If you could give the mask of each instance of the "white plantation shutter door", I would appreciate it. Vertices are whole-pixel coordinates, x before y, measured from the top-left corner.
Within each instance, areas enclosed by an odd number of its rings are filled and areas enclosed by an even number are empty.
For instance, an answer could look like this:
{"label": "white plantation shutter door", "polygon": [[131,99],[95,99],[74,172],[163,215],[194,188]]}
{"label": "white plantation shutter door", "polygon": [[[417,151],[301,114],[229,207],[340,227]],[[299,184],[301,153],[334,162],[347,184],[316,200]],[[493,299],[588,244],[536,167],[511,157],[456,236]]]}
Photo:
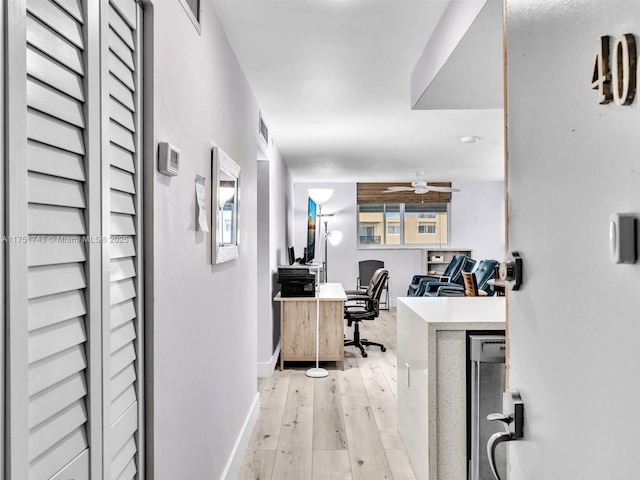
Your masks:
{"label": "white plantation shutter door", "polygon": [[142,371],[142,315],[140,297],[142,293],[142,262],[138,253],[142,248],[141,227],[142,197],[140,193],[142,181],[140,166],[142,140],[140,124],[141,114],[140,94],[141,76],[140,48],[141,38],[141,9],[133,0],[112,0],[103,6],[103,67],[102,71],[103,93],[103,201],[107,206],[103,220],[103,228],[110,236],[108,263],[105,267],[105,300],[103,304],[105,323],[104,399],[105,419],[105,478],[126,480],[137,478],[142,465],[139,459],[142,417],[142,386],[140,382]]}
{"label": "white plantation shutter door", "polygon": [[142,308],[137,296],[141,290],[140,143],[140,10],[133,0],[102,2],[98,0],[12,0],[6,4],[7,101],[6,158],[6,281],[7,361],[5,471],[7,480],[129,479],[141,478],[142,364]]}
{"label": "white plantation shutter door", "polygon": [[[77,2],[54,3],[40,0],[28,0],[26,30],[26,159],[27,259],[27,310],[26,314],[28,381],[28,479],[48,479],[65,467],[64,476],[72,475],[76,478],[89,478],[89,398],[88,378],[98,365],[91,363],[88,354],[90,350],[88,331],[99,329],[99,316],[89,311],[87,274],[90,269],[87,245],[82,240],[85,235],[90,235],[88,186],[90,165],[100,160],[87,155],[87,124],[86,29],[84,11]],[[16,465],[19,472],[26,466]],[[20,478],[16,471],[11,478]]]}

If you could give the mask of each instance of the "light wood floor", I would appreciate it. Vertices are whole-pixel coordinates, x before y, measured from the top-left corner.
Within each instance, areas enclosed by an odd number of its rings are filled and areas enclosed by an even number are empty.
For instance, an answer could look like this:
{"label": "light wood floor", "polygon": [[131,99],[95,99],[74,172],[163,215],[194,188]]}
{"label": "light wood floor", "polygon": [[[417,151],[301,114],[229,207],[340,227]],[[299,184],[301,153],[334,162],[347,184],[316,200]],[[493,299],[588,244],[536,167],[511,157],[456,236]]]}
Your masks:
{"label": "light wood floor", "polygon": [[[321,364],[330,372],[327,378],[313,379],[305,376],[304,372],[311,364],[285,363],[285,371],[276,370],[272,378],[260,380],[258,386],[261,396],[261,410],[258,422],[237,480],[345,480],[349,479],[378,480],[416,480],[397,430],[396,365],[396,330],[395,311],[382,313],[376,321],[362,323],[361,332],[363,337],[386,344],[387,351],[383,353],[378,347],[367,347],[368,357],[364,358],[352,347],[345,348],[345,369],[341,372],[333,361]],[[351,339],[351,328],[344,327],[347,337]]]}

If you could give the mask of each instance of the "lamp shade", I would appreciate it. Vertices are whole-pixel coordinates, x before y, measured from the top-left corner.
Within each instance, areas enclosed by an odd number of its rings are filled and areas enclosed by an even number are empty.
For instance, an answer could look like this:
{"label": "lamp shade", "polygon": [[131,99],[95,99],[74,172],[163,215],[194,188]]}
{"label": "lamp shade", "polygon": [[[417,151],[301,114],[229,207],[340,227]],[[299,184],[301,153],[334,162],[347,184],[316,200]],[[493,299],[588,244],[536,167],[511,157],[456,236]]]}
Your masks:
{"label": "lamp shade", "polygon": [[308,190],[309,195],[314,202],[319,205],[322,205],[328,201],[331,197],[333,193],[333,189],[312,188]]}
{"label": "lamp shade", "polygon": [[330,243],[334,246],[338,245],[341,241],[343,237],[343,235],[341,231],[336,230],[332,231],[331,231],[327,234],[327,238]]}

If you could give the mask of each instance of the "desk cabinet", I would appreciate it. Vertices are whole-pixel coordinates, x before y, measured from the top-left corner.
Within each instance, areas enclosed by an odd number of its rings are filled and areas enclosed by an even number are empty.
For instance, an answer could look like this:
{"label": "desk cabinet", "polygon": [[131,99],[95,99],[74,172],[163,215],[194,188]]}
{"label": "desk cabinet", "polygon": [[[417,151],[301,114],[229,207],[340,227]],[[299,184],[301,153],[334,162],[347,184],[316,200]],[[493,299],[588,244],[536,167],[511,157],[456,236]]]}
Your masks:
{"label": "desk cabinet", "polygon": [[[280,361],[280,367],[282,371],[285,361],[316,361],[316,327],[317,301],[316,297],[288,297],[282,298],[279,292],[274,299],[281,302],[281,333],[282,337]],[[343,370],[344,364],[344,319],[343,309],[346,298],[342,285],[338,283],[320,284],[320,337],[319,360],[324,361],[335,361],[340,363]]]}

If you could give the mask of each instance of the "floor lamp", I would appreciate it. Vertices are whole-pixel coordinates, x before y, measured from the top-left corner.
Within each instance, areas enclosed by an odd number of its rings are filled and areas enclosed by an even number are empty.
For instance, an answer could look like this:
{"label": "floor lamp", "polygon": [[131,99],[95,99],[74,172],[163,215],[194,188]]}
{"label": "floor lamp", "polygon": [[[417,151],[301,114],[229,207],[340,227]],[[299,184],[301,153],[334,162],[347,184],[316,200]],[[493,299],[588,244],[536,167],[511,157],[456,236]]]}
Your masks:
{"label": "floor lamp", "polygon": [[[320,293],[319,288],[320,270],[320,266],[318,266],[317,272],[317,282],[316,301],[317,305],[316,312],[316,358],[315,367],[309,369],[304,373],[309,377],[316,378],[320,378],[328,376],[328,370],[319,367],[320,319]],[[332,189],[327,189],[313,188],[308,191],[310,197],[318,206],[318,218],[322,218],[322,205],[331,198],[333,191]]]}
{"label": "floor lamp", "polygon": [[324,222],[324,273],[325,284],[328,282],[328,277],[327,254],[328,249],[327,246],[327,241],[329,241],[332,245],[336,246],[341,242],[342,238],[342,232],[337,230],[329,231],[328,228],[328,222],[326,219]]}

